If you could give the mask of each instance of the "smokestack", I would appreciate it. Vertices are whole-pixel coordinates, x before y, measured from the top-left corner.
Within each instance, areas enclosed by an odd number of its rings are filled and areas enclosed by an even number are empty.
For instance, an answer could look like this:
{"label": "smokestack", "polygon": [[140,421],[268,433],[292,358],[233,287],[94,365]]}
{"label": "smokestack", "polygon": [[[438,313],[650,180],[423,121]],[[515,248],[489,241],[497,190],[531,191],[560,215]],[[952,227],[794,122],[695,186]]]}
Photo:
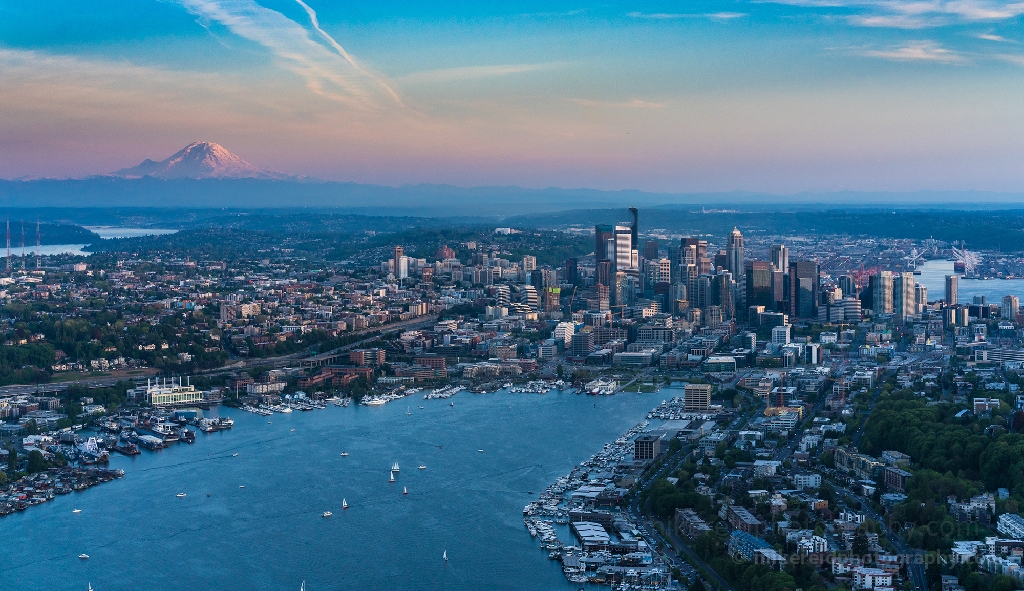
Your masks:
{"label": "smokestack", "polygon": [[632,206],[629,210],[633,218],[633,222],[631,228],[631,236],[632,244],[633,248],[638,248],[638,209]]}

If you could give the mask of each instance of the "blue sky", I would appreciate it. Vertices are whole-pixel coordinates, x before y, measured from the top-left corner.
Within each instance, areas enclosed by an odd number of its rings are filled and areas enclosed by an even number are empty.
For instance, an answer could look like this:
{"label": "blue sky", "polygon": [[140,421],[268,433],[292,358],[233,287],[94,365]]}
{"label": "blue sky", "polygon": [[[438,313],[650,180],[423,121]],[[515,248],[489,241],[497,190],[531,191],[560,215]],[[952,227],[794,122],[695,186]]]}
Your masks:
{"label": "blue sky", "polygon": [[214,141],[261,166],[320,178],[395,185],[409,183],[627,188],[674,192],[747,190],[781,192],[856,190],[1024,190],[1024,34],[1021,27],[1024,2],[827,0],[604,3],[524,2],[345,3],[310,0],[145,0],[75,3],[64,1],[0,3],[0,177],[78,176],[108,172],[148,158],[162,159],[192,141]]}

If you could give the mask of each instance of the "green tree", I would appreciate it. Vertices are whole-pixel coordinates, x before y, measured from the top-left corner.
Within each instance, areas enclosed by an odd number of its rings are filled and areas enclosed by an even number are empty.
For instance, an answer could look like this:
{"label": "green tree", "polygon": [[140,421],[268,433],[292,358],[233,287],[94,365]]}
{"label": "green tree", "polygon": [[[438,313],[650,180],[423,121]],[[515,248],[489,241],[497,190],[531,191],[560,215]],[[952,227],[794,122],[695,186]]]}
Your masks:
{"label": "green tree", "polygon": [[558,378],[560,379],[562,378],[564,374],[564,369],[563,367],[560,363],[556,368],[556,373]]}
{"label": "green tree", "polygon": [[870,551],[870,547],[866,532],[863,528],[859,528],[854,535],[852,546],[852,552],[855,557],[866,557]]}
{"label": "green tree", "polygon": [[49,466],[49,465],[42,453],[37,450],[31,450],[28,455],[28,466],[27,470],[30,474],[45,471]]}

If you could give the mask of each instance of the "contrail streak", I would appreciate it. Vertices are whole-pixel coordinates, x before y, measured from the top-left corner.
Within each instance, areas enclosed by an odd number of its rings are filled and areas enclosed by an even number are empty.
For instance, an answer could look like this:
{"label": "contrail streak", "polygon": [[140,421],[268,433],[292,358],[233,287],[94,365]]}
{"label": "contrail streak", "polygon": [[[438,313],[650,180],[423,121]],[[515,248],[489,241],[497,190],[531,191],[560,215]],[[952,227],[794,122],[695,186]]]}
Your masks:
{"label": "contrail streak", "polygon": [[348,52],[325,31],[320,27],[316,13],[313,9],[302,0],[295,0],[305,10],[309,17],[313,27],[344,59],[357,70],[376,82],[389,93],[398,104],[404,107],[402,100],[394,90],[385,82],[363,68],[352,58]]}

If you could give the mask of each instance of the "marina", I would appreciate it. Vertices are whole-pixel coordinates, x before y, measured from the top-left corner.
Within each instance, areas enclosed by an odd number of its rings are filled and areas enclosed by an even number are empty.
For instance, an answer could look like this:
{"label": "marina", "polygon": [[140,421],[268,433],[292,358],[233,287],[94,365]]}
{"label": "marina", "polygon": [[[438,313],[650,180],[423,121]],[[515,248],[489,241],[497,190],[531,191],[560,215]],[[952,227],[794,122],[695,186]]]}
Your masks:
{"label": "marina", "polygon": [[[210,433],[194,446],[176,445],[172,453],[112,454],[110,468],[124,469],[130,475],[75,498],[74,506],[83,510],[72,519],[71,506],[54,503],[0,520],[0,535],[19,535],[25,544],[0,550],[0,587],[39,590],[85,588],[90,581],[95,589],[191,587],[266,591],[298,586],[305,579],[308,589],[403,589],[415,578],[419,589],[576,589],[557,564],[538,552],[533,538],[522,534],[522,507],[531,499],[528,490],[540,490],[624,431],[656,403],[650,396],[631,394],[595,399],[554,391],[546,396],[526,399],[506,393],[468,398],[454,407],[432,403],[410,417],[397,404],[375,409],[354,405],[344,412],[278,414],[270,425],[260,416],[245,412],[235,418],[236,429]],[[147,561],[128,559],[138,547],[138,532],[146,532]],[[408,468],[396,474],[397,486],[381,475],[397,462]],[[435,548],[459,548],[448,556],[450,568],[442,568]],[[392,568],[379,569],[380,555],[387,555]],[[251,552],[271,542],[274,552]],[[92,558],[84,562],[76,557],[83,551]],[[352,545],[354,536],[366,542]]]}

